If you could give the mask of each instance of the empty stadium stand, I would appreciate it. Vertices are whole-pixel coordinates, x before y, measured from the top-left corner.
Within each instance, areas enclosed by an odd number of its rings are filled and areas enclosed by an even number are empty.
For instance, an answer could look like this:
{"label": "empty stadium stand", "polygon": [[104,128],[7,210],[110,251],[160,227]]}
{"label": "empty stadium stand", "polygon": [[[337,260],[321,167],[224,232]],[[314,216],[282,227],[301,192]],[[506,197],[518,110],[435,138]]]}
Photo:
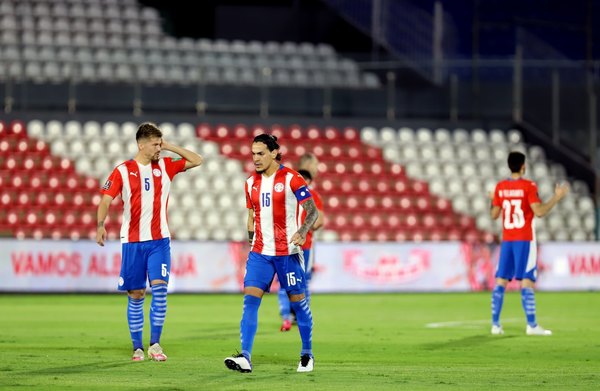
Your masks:
{"label": "empty stadium stand", "polygon": [[160,16],[154,8],[140,6],[135,0],[117,0],[84,2],[69,0],[47,1],[25,0],[0,0],[0,80],[27,80],[39,83],[57,83],[67,81],[97,83],[132,82],[148,84],[195,84],[199,83],[245,85],[260,85],[316,87],[325,86],[368,88],[380,86],[378,78],[373,73],[362,73],[353,60],[339,57],[331,46],[324,44],[285,42],[236,41],[182,38],[178,39],[167,35],[161,30]]}

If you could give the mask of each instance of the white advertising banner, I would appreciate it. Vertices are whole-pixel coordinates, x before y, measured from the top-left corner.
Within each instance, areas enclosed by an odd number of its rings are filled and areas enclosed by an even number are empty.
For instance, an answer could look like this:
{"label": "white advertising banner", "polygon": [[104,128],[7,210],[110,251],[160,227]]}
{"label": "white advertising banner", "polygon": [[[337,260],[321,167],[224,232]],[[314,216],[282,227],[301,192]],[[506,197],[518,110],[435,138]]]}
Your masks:
{"label": "white advertising banner", "polygon": [[382,292],[405,291],[468,291],[470,287],[467,277],[467,266],[461,244],[457,242],[442,243],[319,243],[315,250],[316,267],[311,287],[314,292]]}
{"label": "white advertising banner", "polygon": [[[311,288],[313,292],[477,291],[491,289],[494,283],[494,270],[498,255],[497,246],[473,245],[458,242],[426,243],[318,243],[315,250],[316,260]],[[90,241],[12,240],[0,240],[0,292],[116,292],[121,261],[121,244],[113,242],[101,247]],[[172,263],[169,287],[170,292],[241,292],[248,249],[246,243],[210,242],[177,242],[172,243]],[[539,276],[537,286],[541,290],[600,290],[600,243],[548,243],[540,246],[538,253]]]}
{"label": "white advertising banner", "polygon": [[[107,292],[116,292],[121,262],[121,243],[107,243],[104,248],[91,241],[70,241],[0,240],[0,291]],[[243,265],[247,255],[247,248],[238,243],[214,242],[199,243],[191,242],[177,242],[172,244],[172,261],[169,287],[169,291],[188,292],[239,292],[243,282]]]}
{"label": "white advertising banner", "polygon": [[600,244],[595,242],[574,244],[566,243],[548,243],[540,246],[538,257],[538,265],[539,275],[537,285],[538,289],[545,290],[600,290]]}

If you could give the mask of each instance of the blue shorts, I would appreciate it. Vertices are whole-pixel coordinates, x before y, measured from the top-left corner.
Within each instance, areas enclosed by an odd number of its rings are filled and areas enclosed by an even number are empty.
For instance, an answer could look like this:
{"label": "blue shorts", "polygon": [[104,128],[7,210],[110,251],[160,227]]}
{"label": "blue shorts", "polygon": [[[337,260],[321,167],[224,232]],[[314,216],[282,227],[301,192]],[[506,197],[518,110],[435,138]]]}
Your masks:
{"label": "blue shorts", "polygon": [[501,244],[499,260],[495,277],[511,280],[516,277],[517,280],[528,279],[532,281],[536,281],[537,275],[537,250],[535,242],[525,241],[503,241]]}
{"label": "blue shorts", "polygon": [[124,291],[142,289],[146,289],[146,281],[159,280],[169,281],[171,260],[170,247],[170,238],[163,238],[163,239],[140,242],[122,243],[122,262],[118,289]]}
{"label": "blue shorts", "polygon": [[291,295],[301,294],[305,293],[306,282],[304,268],[303,254],[294,254],[283,256],[270,256],[261,254],[254,252],[250,252],[248,258],[244,280],[244,287],[256,287],[268,293],[275,274],[277,274],[281,287],[287,291]]}

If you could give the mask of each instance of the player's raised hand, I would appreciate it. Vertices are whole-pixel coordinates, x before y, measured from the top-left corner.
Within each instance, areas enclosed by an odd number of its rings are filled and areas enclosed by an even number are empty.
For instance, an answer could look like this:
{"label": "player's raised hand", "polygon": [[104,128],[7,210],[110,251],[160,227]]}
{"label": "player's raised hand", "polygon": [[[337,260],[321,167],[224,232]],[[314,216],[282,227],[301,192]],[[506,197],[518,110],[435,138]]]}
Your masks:
{"label": "player's raised hand", "polygon": [[106,239],[107,234],[106,230],[104,226],[100,226],[97,230],[96,241],[100,246],[104,246],[104,243]]}
{"label": "player's raised hand", "polygon": [[290,243],[295,244],[293,245],[301,246],[305,243],[306,239],[306,235],[302,235],[298,232],[296,232],[292,237]]}
{"label": "player's raised hand", "polygon": [[560,184],[556,184],[555,189],[555,195],[560,199],[567,195],[570,189],[570,188],[569,184],[565,182],[566,183]]}
{"label": "player's raised hand", "polygon": [[163,138],[161,142],[161,148],[162,150],[171,151],[172,149],[172,145]]}

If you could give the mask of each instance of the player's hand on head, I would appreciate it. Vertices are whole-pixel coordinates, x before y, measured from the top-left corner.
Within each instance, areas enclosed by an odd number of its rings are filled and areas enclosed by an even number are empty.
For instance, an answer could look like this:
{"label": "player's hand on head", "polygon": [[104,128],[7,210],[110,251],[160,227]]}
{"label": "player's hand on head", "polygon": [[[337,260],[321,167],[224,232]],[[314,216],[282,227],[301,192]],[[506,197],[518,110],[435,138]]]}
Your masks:
{"label": "player's hand on head", "polygon": [[556,184],[555,189],[555,194],[561,198],[562,198],[569,193],[570,187],[568,183],[567,182],[560,184]]}

